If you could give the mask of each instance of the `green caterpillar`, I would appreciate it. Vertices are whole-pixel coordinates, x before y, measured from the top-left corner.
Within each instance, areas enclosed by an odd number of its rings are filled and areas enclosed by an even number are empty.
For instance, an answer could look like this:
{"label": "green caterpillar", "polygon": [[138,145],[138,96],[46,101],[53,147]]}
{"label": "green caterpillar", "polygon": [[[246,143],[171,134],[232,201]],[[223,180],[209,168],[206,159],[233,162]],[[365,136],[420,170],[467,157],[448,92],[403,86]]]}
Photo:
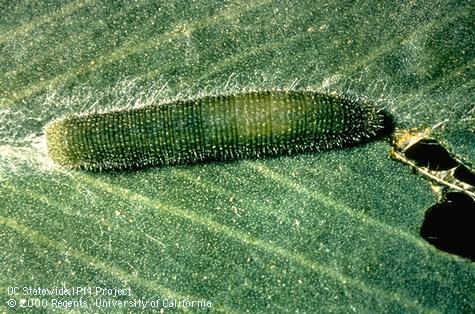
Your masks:
{"label": "green caterpillar", "polygon": [[211,96],[196,99],[178,100],[165,104],[160,104],[139,108],[70,116],[52,122],[46,126],[46,136],[49,156],[54,162],[65,167],[100,170],[141,167],[149,165],[169,165],[183,163],[192,163],[213,160],[227,160],[286,154],[297,152],[312,151],[352,145],[373,138],[383,127],[383,114],[370,104],[345,97],[308,91],[289,91],[273,90],[269,91],[244,92],[235,94]]}

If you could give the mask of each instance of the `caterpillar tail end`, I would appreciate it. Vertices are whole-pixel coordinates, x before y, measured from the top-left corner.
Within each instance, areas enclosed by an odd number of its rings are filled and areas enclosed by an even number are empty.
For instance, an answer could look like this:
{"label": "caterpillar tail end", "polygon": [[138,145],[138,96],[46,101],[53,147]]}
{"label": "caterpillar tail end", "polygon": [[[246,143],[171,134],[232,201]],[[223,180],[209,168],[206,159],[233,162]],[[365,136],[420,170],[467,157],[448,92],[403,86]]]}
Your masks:
{"label": "caterpillar tail end", "polygon": [[56,164],[66,168],[81,168],[79,161],[71,146],[68,142],[68,135],[71,131],[71,127],[68,125],[67,120],[55,120],[46,125],[45,130],[45,134],[47,145],[47,152],[50,159]]}

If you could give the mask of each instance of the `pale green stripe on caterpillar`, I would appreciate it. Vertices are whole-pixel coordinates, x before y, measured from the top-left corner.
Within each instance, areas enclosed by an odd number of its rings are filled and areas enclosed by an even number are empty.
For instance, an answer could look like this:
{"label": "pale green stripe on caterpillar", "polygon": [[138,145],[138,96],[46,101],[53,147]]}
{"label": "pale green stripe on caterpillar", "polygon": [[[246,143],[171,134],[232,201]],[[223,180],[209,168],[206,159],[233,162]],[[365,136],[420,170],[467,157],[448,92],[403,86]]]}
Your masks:
{"label": "pale green stripe on caterpillar", "polygon": [[52,122],[46,126],[46,135],[49,157],[58,164],[67,167],[99,170],[141,167],[149,165],[167,165],[215,160],[227,160],[286,154],[349,146],[372,139],[383,127],[383,114],[368,102],[337,95],[305,91],[291,91],[273,90],[209,96],[196,99],[176,100],[166,104],[151,105],[140,108],[118,110],[108,112],[73,115]]}

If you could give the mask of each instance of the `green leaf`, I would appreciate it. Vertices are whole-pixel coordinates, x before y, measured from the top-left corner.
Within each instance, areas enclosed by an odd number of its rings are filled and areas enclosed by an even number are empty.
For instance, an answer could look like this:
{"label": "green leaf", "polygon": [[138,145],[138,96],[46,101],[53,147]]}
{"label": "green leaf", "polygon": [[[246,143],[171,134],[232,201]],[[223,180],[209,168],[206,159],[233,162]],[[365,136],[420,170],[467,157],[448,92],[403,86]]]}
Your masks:
{"label": "green leaf", "polygon": [[[427,181],[408,167],[389,158],[390,145],[387,138],[354,148],[265,159],[112,172],[70,171],[53,166],[46,155],[43,126],[66,113],[134,106],[169,98],[201,95],[211,92],[233,92],[248,88],[305,88],[353,95],[368,99],[394,116],[397,128],[425,127],[449,120],[438,134],[456,155],[471,165],[475,165],[474,54],[473,3],[466,1],[353,1],[205,1],[192,4],[188,1],[144,2],[79,1],[3,1],[0,5],[0,221],[1,310],[8,311],[10,298],[25,306],[33,297],[49,301],[43,310],[68,309],[96,312],[120,309],[111,307],[94,307],[94,299],[132,301],[141,299],[149,301],[147,309],[163,309],[163,299],[211,300],[212,306],[201,310],[216,312],[435,312],[469,313],[474,311],[474,265],[468,260],[440,251],[422,239],[418,233],[426,210],[438,200]],[[8,287],[56,288],[93,287],[91,294],[64,296],[11,295]],[[131,296],[96,296],[95,287],[131,289]],[[64,301],[81,299],[90,307],[77,308],[78,303],[54,303],[53,299]],[[197,310],[184,304],[177,311]]]}

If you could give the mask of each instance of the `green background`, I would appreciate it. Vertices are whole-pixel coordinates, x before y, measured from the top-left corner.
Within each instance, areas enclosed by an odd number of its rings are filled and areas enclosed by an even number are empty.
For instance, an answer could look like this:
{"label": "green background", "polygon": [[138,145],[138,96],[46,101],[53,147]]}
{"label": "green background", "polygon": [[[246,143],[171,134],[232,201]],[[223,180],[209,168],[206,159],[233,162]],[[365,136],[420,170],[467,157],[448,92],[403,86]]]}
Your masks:
{"label": "green background", "polygon": [[136,106],[172,98],[238,91],[251,88],[303,88],[365,97],[394,116],[397,128],[426,127],[447,120],[435,135],[469,165],[475,164],[474,49],[474,7],[469,1],[256,1],[167,1],[159,4],[154,1],[0,1],[0,310],[9,311],[7,287],[68,287],[81,286],[117,288],[131,287],[133,295],[114,300],[171,298],[212,301],[215,312],[424,312],[467,313],[475,311],[475,269],[471,261],[437,250],[422,239],[418,232],[426,210],[438,200],[429,183],[406,166],[387,157],[391,147],[387,138],[354,148],[265,159],[113,172],[68,171],[52,165],[46,155],[43,128],[49,121],[69,113]]}

